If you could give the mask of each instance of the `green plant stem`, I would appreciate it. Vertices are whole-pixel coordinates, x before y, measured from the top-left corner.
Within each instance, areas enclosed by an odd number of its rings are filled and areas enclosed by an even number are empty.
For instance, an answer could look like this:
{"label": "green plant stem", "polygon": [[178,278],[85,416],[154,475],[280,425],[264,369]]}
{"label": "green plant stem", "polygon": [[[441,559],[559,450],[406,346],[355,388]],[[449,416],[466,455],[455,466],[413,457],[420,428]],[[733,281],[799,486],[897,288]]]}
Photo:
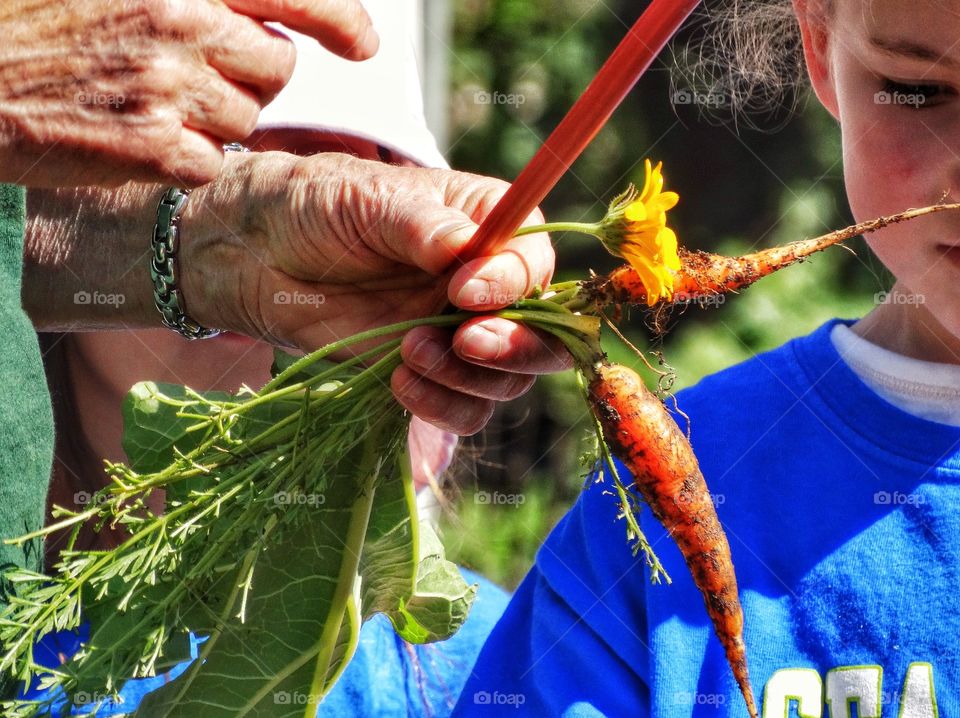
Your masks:
{"label": "green plant stem", "polygon": [[[124,635],[113,639],[114,643],[124,646],[127,637],[134,639],[142,636],[144,630],[155,624],[157,614],[163,615],[169,607],[179,604],[182,598],[189,594],[189,585],[181,581],[171,588],[164,601],[154,606],[126,631]],[[222,534],[214,544],[214,548],[204,555],[205,562],[191,567],[191,571],[200,572],[221,558],[232,545],[224,537],[231,537],[234,532],[229,531]],[[88,659],[87,667],[115,659],[111,650],[104,650]],[[250,549],[244,556],[243,568],[249,568],[261,549],[259,544]],[[228,613],[235,604],[236,596],[243,584],[239,584],[232,589],[230,596],[226,602],[223,611]],[[244,522],[256,507],[252,503],[237,520],[232,523],[236,526],[245,526]],[[277,524],[276,515],[270,515],[264,527],[264,535],[268,535]],[[221,615],[218,624],[225,622],[226,616]],[[282,474],[274,480],[274,488]],[[243,575],[242,569],[237,575]]]}
{"label": "green plant stem", "polygon": [[[545,291],[561,292],[567,289],[577,287],[581,285],[581,280],[566,280],[568,281],[557,282],[550,284]],[[555,301],[556,297],[550,297],[548,301]]]}
{"label": "green plant stem", "polygon": [[459,324],[476,315],[466,312],[414,319],[389,325],[366,331],[327,345],[303,357],[275,377],[263,387],[260,393],[270,392],[290,378],[319,360],[354,344],[408,331],[419,326],[439,326]]}
{"label": "green plant stem", "polygon": [[[306,389],[330,377],[333,371],[320,373],[317,377],[278,389],[283,382],[327,355],[357,342],[378,338],[420,326],[456,325],[475,315],[468,312],[415,319],[390,325],[356,335],[327,346],[298,360],[266,385],[253,400],[237,404],[228,412],[232,417],[264,404]],[[551,300],[524,299],[518,302],[518,308],[496,311],[492,315],[535,326],[559,336],[575,356],[584,361],[598,353],[593,339],[599,337],[599,323],[595,317],[573,314]],[[381,377],[399,363],[399,339],[392,339],[347,361],[351,364],[359,363],[392,348],[385,356],[334,391],[317,394],[314,407],[367,383],[372,376]],[[119,502],[133,494],[142,494],[150,490],[206,474],[235,460],[236,456],[225,454],[229,460],[186,470],[181,466],[174,464],[132,487],[124,486],[110,498],[111,503]],[[83,522],[103,513],[103,506],[96,506],[21,537],[6,539],[5,543],[16,545]],[[297,430],[291,426],[286,436],[277,434],[299,420],[299,413],[293,413],[253,437],[244,440],[245,448],[252,453],[269,439],[282,440]],[[215,434],[184,457],[193,462],[216,444],[221,437]],[[562,328],[575,332],[557,333]],[[568,288],[570,283],[561,283]]]}
{"label": "green plant stem", "polygon": [[538,311],[546,311],[554,313],[569,314],[560,304],[554,301],[554,297],[547,299],[532,299],[528,298],[519,300],[516,304],[517,308],[522,310],[527,309]]}
{"label": "green plant stem", "polygon": [[514,233],[514,237],[544,232],[573,232],[590,235],[596,237],[600,237],[602,233],[602,226],[598,223],[556,222],[522,227]]}
{"label": "green plant stem", "polygon": [[350,549],[343,553],[344,558],[333,599],[330,614],[340,619],[326,622],[317,644],[321,649],[317,655],[316,667],[311,684],[313,689],[325,694],[333,651],[336,646],[335,637],[341,633],[342,618],[346,610],[347,602],[354,600],[355,585],[353,579],[357,574],[364,538],[367,532],[374,498],[378,472],[375,468],[378,458],[375,454],[377,443],[373,440],[377,435],[377,426],[373,425],[365,438],[364,455],[359,467],[364,474],[360,494],[362,498],[355,502],[352,508],[350,521],[344,543]]}
{"label": "green plant stem", "polygon": [[615,491],[621,504],[623,517],[626,522],[628,542],[634,542],[634,556],[641,549],[644,553],[646,562],[651,570],[651,580],[656,584],[661,574],[668,584],[673,582],[661,564],[654,551],[640,528],[634,509],[636,502],[629,494],[626,486],[621,479],[603,433],[603,429],[598,418],[593,410],[585,380],[583,367],[576,372],[577,384],[584,400],[589,408],[593,427],[600,450],[602,460],[610,473]]}
{"label": "green plant stem", "polygon": [[579,294],[580,290],[579,284],[576,286],[558,291],[555,295],[550,297],[549,301],[562,308],[567,311],[571,311],[567,308],[565,303]]}
{"label": "green plant stem", "polygon": [[[292,363],[249,400],[238,402],[207,402],[200,396],[174,404],[188,416],[188,408],[202,403],[217,410],[208,415],[196,414],[198,430],[212,431],[201,444],[161,471],[144,477],[118,471],[107,504],[98,505],[11,542],[20,543],[109,513],[125,523],[141,524],[115,551],[87,553],[91,559],[64,584],[65,591],[29,623],[42,626],[63,609],[65,599],[88,585],[101,592],[107,589],[95,579],[125,550],[133,550],[143,545],[148,553],[134,565],[144,568],[162,547],[158,544],[150,551],[151,538],[176,527],[170,538],[180,541],[181,550],[192,541],[192,528],[208,517],[217,516],[259,473],[299,445],[297,438],[305,432],[304,417],[353,391],[365,397],[364,389],[377,382],[388,390],[390,374],[400,362],[399,338],[394,336],[419,326],[457,326],[476,314],[463,312],[406,321],[364,332],[327,346]],[[573,314],[560,302],[577,289],[577,283],[563,283],[561,298],[520,300],[516,306],[489,314],[536,327],[556,335],[581,363],[590,364],[600,356],[598,317]],[[210,489],[159,516],[142,519],[130,517],[131,499],[172,483],[219,471],[239,460],[247,461],[258,451],[270,452]],[[224,434],[238,417],[268,403],[294,396],[300,392],[307,393],[306,406],[251,437],[243,437],[244,455],[217,447],[225,438]],[[284,384],[319,360],[359,342],[386,340],[335,367],[293,384]],[[191,571],[195,574],[214,569],[236,532],[227,529]],[[309,390],[342,373],[343,367],[361,364],[376,357],[381,357],[335,389],[310,395]],[[345,420],[361,420],[371,409],[366,400],[349,412]],[[279,486],[288,474],[295,475],[292,463],[282,466],[272,482]],[[147,577],[141,575],[118,600],[126,601]],[[251,519],[263,508],[251,506],[243,515]],[[19,649],[17,644],[7,651],[7,656]],[[27,630],[21,641],[34,634]]]}

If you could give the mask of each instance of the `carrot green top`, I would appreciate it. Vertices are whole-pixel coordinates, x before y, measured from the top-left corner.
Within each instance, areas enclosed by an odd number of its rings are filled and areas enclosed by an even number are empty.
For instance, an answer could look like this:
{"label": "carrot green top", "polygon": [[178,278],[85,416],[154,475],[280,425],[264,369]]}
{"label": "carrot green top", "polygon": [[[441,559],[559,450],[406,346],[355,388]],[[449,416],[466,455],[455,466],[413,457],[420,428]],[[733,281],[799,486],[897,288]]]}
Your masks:
{"label": "carrot green top", "polygon": [[[53,452],[53,424],[51,407],[35,332],[21,305],[20,296],[25,217],[25,190],[16,186],[0,185],[0,472],[0,538],[10,538],[39,528],[43,523]],[[42,544],[38,541],[23,547],[0,545],[0,568],[13,564],[37,570],[42,569]],[[0,602],[4,602],[5,590],[0,592]]]}

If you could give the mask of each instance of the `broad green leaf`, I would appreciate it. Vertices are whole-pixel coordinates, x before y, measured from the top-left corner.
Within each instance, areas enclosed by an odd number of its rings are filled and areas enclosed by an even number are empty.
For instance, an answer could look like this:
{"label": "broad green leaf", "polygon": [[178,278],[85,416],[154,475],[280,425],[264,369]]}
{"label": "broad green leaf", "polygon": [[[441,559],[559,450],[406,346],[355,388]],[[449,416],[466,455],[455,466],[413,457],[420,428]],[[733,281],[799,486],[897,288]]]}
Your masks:
{"label": "broad green leaf", "polygon": [[[147,381],[134,385],[128,393],[122,405],[124,428],[122,446],[132,468],[141,473],[160,471],[172,463],[175,457],[174,448],[185,453],[198,446],[205,437],[198,432],[186,432],[187,428],[196,423],[196,419],[186,418],[179,415],[187,404],[194,402],[193,396],[185,387],[169,384],[159,384]],[[192,413],[206,415],[210,413],[210,407],[201,402],[196,402],[188,407]],[[227,393],[211,392],[204,396],[217,401],[225,401],[231,398]]]}
{"label": "broad green leaf", "polygon": [[[373,413],[351,395],[329,394],[359,371],[349,366],[310,390],[282,391],[265,402],[215,393],[202,395],[181,387],[144,382],[133,387],[125,403],[125,447],[135,472],[187,476],[165,484],[168,516],[206,506],[217,510],[179,525],[189,533],[163,534],[130,549],[110,567],[108,596],[100,600],[90,591],[80,601],[92,632],[77,661],[68,664],[70,692],[101,693],[118,687],[137,663],[138,676],[147,666],[160,671],[187,657],[188,643],[184,628],[206,638],[199,658],[185,674],[145,700],[136,715],[177,718],[191,716],[311,716],[354,655],[362,622],[377,613],[386,613],[403,639],[419,643],[445,639],[462,625],[475,592],[446,559],[431,528],[418,525],[408,457],[401,455],[407,428],[401,407],[389,401]],[[156,567],[146,580],[158,582],[129,594],[123,578],[143,560]],[[283,382],[284,387],[332,368],[333,364],[312,366]],[[278,489],[291,496],[323,499],[274,507]],[[278,354],[275,372],[293,365],[296,358]],[[188,454],[201,445],[206,458],[202,464]],[[328,407],[322,424],[316,424],[316,406]],[[154,519],[129,517],[132,528]],[[230,496],[222,517],[218,507]],[[276,447],[257,453],[257,446]]]}
{"label": "broad green leaf", "polygon": [[420,559],[415,592],[408,600],[402,601],[396,610],[388,613],[398,634],[410,643],[426,643],[445,639],[456,633],[465,621],[474,600],[478,586],[466,584],[456,564],[445,559],[442,544],[429,523],[423,522],[419,525],[420,547]]}
{"label": "broad green leaf", "polygon": [[331,472],[322,504],[275,542],[271,538],[256,559],[244,624],[234,618],[240,607],[240,590],[246,574],[243,562],[186,615],[186,623],[198,634],[211,636],[202,646],[201,659],[184,675],[148,698],[136,715],[160,718],[267,716],[279,718],[312,717],[354,653],[362,621],[379,612],[388,614],[403,638],[420,643],[450,637],[463,623],[476,589],[466,585],[455,566],[444,559],[441,545],[429,527],[417,526],[414,494],[406,456],[399,465],[382,457],[395,456],[397,443],[405,441],[405,424],[397,418],[373,432]]}
{"label": "broad green leaf", "polygon": [[[234,401],[237,397],[223,392],[195,392],[178,385],[141,382],[131,388],[123,403],[124,430],[122,445],[130,466],[139,473],[161,471],[174,462],[178,453],[185,454],[195,448],[208,437],[205,433],[186,430],[197,423],[197,416],[215,416],[217,412],[214,402]],[[242,441],[254,437],[300,409],[302,397],[293,396],[288,399],[276,400],[261,405],[245,413],[237,423],[231,423],[231,433],[235,445],[233,449],[239,459],[244,457],[245,448]],[[186,500],[191,491],[209,489],[217,479],[214,475],[173,483],[167,487],[168,504]]]}
{"label": "broad green leaf", "polygon": [[196,633],[210,637],[201,648],[202,663],[195,663],[188,672],[146,700],[137,715],[163,717],[204,715],[212,717],[269,715],[281,718],[305,715],[305,703],[319,701],[326,670],[317,678],[319,664],[340,661],[352,654],[353,645],[338,642],[341,623],[357,613],[356,568],[372,503],[377,465],[369,459],[375,447],[361,446],[359,461],[344,461],[337,471],[339,481],[331,482],[320,506],[300,510],[310,514],[276,539],[269,535],[264,549],[250,548],[256,554],[251,590],[247,600],[244,624],[235,619],[241,607],[241,587],[245,578],[245,562],[238,557],[239,566],[193,606],[185,607],[184,622]]}
{"label": "broad green leaf", "polygon": [[[363,618],[367,619],[376,613],[386,613],[400,636],[411,643],[426,643],[445,639],[454,634],[465,620],[477,588],[468,586],[456,566],[444,558],[444,550],[431,525],[427,522],[415,523],[416,507],[412,479],[380,485],[361,561]],[[409,458],[404,456],[402,467],[409,467]]]}

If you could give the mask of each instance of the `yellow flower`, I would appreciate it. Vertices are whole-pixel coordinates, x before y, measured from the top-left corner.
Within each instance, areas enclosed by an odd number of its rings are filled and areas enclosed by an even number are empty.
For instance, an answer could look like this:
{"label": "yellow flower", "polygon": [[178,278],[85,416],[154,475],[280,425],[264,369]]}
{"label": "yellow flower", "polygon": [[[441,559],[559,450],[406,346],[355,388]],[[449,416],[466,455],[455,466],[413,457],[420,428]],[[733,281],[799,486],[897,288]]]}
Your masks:
{"label": "yellow flower", "polygon": [[666,213],[678,203],[679,195],[674,192],[663,192],[662,162],[653,168],[649,160],[645,160],[645,180],[642,192],[638,193],[633,185],[624,193],[611,202],[607,215],[600,224],[602,242],[611,253],[625,259],[638,274],[646,290],[648,306],[653,306],[662,298],[669,299],[673,296],[674,272],[680,269],[677,238],[674,232],[666,226]]}

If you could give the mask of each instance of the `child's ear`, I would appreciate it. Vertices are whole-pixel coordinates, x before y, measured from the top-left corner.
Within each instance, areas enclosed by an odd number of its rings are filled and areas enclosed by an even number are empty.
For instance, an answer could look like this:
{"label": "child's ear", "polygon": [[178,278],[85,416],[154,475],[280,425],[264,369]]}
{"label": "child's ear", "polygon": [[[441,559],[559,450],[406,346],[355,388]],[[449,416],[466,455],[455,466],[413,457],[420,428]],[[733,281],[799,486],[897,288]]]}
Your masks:
{"label": "child's ear", "polygon": [[802,38],[803,50],[808,72],[814,92],[827,111],[836,119],[839,115],[835,84],[833,80],[829,52],[829,30],[826,3],[822,0],[792,0],[795,13],[798,19]]}

